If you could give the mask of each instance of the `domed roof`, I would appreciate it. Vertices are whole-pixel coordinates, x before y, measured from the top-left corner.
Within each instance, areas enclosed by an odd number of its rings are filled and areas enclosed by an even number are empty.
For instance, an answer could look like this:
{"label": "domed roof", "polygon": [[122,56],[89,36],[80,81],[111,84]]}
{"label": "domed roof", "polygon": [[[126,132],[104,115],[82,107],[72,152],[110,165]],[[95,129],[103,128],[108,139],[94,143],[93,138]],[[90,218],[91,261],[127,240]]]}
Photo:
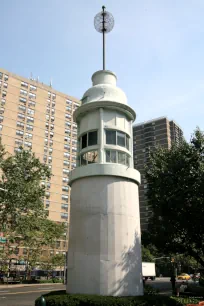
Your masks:
{"label": "domed roof", "polygon": [[125,94],[121,89],[116,86],[117,77],[116,76],[113,72],[106,70],[101,70],[96,72],[95,72],[92,77],[92,81],[93,85],[91,88],[86,91],[81,100],[83,105],[84,104],[88,104],[88,103],[100,101],[100,102],[105,101],[118,102],[123,104],[127,104],[127,98]]}

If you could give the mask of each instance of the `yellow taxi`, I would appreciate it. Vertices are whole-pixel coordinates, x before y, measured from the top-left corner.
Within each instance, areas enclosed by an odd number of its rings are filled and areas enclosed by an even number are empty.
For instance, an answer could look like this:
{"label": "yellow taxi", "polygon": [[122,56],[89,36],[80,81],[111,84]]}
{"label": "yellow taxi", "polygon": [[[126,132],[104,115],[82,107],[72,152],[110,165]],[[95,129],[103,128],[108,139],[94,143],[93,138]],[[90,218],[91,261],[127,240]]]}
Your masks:
{"label": "yellow taxi", "polygon": [[178,275],[177,279],[178,277],[178,280],[189,280],[191,278],[189,274],[185,273],[180,273],[182,274]]}

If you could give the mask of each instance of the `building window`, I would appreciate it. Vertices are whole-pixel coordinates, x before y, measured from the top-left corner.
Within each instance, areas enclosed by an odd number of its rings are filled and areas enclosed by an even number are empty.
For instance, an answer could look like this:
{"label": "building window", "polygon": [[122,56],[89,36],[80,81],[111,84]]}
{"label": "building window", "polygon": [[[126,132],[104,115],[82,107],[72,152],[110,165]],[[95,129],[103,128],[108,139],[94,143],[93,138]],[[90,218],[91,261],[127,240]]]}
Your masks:
{"label": "building window", "polygon": [[1,71],[0,73],[0,79],[4,78],[3,77],[3,73]]}
{"label": "building window", "polygon": [[27,91],[25,90],[20,89],[20,94],[26,96],[27,96]]}
{"label": "building window", "polygon": [[4,126],[0,125],[0,131],[2,131],[3,127]]}
{"label": "building window", "polygon": [[33,131],[33,126],[28,124],[26,126],[26,130]]}
{"label": "building window", "polygon": [[68,214],[66,213],[61,213],[61,218],[67,220],[68,220]]}
{"label": "building window", "polygon": [[26,138],[28,138],[32,139],[33,135],[30,133],[25,133]]}
{"label": "building window", "polygon": [[63,183],[68,183],[69,182],[69,178],[63,177],[63,181],[62,179]]}
{"label": "building window", "polygon": [[70,111],[71,113],[71,107],[70,106],[66,106],[66,111]]}
{"label": "building window", "polygon": [[64,141],[69,142],[70,142],[71,138],[70,140],[70,137],[66,137],[65,136]]}
{"label": "building window", "polygon": [[65,118],[67,119],[71,119],[71,115],[69,114],[65,114]]}
{"label": "building window", "polygon": [[21,136],[25,135],[24,134],[24,132],[20,130],[16,130],[16,135]]}
{"label": "building window", "polygon": [[69,134],[70,135],[71,134],[71,130],[69,129],[65,129],[65,134]]}
{"label": "building window", "polygon": [[28,109],[27,113],[33,115],[34,115],[35,112],[33,112],[35,111],[29,108]]}
{"label": "building window", "polygon": [[19,105],[19,110],[24,112],[25,114],[26,110],[26,107],[22,105]]}
{"label": "building window", "polygon": [[22,81],[21,84],[22,87],[27,88],[28,88],[28,83]]}
{"label": "building window", "polygon": [[64,149],[69,150],[70,150],[70,145],[64,144]]}
{"label": "building window", "polygon": [[0,123],[3,122],[4,117],[2,116],[0,116]]}
{"label": "building window", "polygon": [[63,169],[63,174],[69,174],[70,171],[67,169]]}
{"label": "building window", "polygon": [[16,145],[22,146],[23,142],[23,141],[19,139],[15,139],[15,144],[18,144]]}
{"label": "building window", "polygon": [[64,152],[64,156],[68,158],[69,156],[70,158],[70,154],[66,152]]}
{"label": "building window", "polygon": [[61,209],[66,210],[64,211],[68,211],[68,204],[61,204]]}
{"label": "building window", "polygon": [[6,100],[5,99],[1,99],[1,105],[5,105]]}
{"label": "building window", "polygon": [[68,202],[68,195],[62,195],[61,198],[63,200],[66,202]]}
{"label": "building window", "polygon": [[51,201],[47,200],[45,202],[45,207],[48,208],[50,207],[50,202]]}
{"label": "building window", "polygon": [[2,91],[2,96],[3,98],[6,97],[7,93],[6,91]]}
{"label": "building window", "polygon": [[2,106],[0,109],[0,114],[3,114],[4,112],[4,108]]}
{"label": "building window", "polygon": [[32,147],[32,143],[30,142],[24,142],[24,145],[31,148]]}
{"label": "building window", "polygon": [[33,118],[29,116],[27,116],[27,122],[33,123],[34,122],[34,118]]}
{"label": "building window", "polygon": [[69,161],[65,160],[63,162],[64,165],[68,166],[69,165]]}
{"label": "building window", "polygon": [[19,102],[21,102],[25,104],[26,104],[27,100],[26,98],[20,97],[19,100]]}
{"label": "building window", "polygon": [[4,75],[4,81],[8,81],[8,75]]}
{"label": "building window", "polygon": [[66,103],[67,105],[71,105],[72,103],[72,101],[68,99],[67,98]]}
{"label": "building window", "polygon": [[36,91],[37,89],[37,87],[32,85],[30,85],[30,90],[32,91]]}
{"label": "building window", "polygon": [[34,99],[36,99],[36,94],[34,94],[30,92],[29,93],[29,98]]}
{"label": "building window", "polygon": [[98,152],[97,150],[95,151],[91,151],[81,155],[80,160],[81,167],[82,166],[89,164],[97,163],[98,161]]}
{"label": "building window", "polygon": [[18,118],[25,120],[25,115],[20,113],[18,113]]}
{"label": "building window", "polygon": [[16,123],[17,127],[25,128],[24,127],[24,123],[17,121],[17,125]]}
{"label": "building window", "polygon": [[67,186],[62,186],[62,191],[64,191],[68,192],[69,191],[69,187]]}
{"label": "building window", "polygon": [[65,125],[67,126],[71,126],[71,123],[67,121],[65,121]]}
{"label": "building window", "polygon": [[122,164],[128,166],[129,166],[129,155],[124,152],[113,150],[106,150],[106,162],[109,163],[115,163]]}
{"label": "building window", "polygon": [[29,101],[28,103],[28,107],[33,107],[34,108],[36,103],[32,101]]}
{"label": "building window", "polygon": [[8,84],[4,82],[3,87],[6,88],[8,87]]}

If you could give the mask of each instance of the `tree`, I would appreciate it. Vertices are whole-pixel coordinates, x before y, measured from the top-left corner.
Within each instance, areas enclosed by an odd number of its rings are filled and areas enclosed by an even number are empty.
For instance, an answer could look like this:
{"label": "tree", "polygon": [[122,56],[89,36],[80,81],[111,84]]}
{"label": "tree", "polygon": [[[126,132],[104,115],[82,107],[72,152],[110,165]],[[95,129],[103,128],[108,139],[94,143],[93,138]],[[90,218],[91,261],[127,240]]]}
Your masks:
{"label": "tree", "polygon": [[[60,269],[61,272],[62,270],[63,269],[65,265],[66,255],[64,254],[56,254],[52,259],[53,266],[61,268]],[[62,277],[62,272],[61,274],[61,279]]]}
{"label": "tree", "polygon": [[154,256],[146,246],[145,248],[142,244],[142,261],[145,262],[154,262]]}
{"label": "tree", "polygon": [[11,226],[15,228],[21,220],[22,216],[28,214],[34,217],[45,217],[46,212],[44,209],[43,199],[45,195],[45,188],[41,184],[42,179],[50,179],[51,174],[47,165],[43,164],[36,158],[34,154],[29,151],[22,150],[13,156],[10,156],[2,160],[1,163],[2,178],[0,184],[1,191],[0,196],[0,223],[2,228],[5,229]]}
{"label": "tree", "polygon": [[153,210],[153,214],[150,220],[149,231],[143,234],[143,243],[146,245],[151,242],[155,245],[158,250],[167,254],[178,253],[193,257],[204,268],[204,224],[203,220],[204,210],[204,133],[197,129],[188,144],[185,140],[178,145],[173,145],[170,150],[163,148],[159,148],[154,152],[151,153],[149,166],[146,172],[146,176],[148,183],[148,201]]}
{"label": "tree", "polygon": [[5,156],[5,151],[0,141],[0,166],[2,174],[0,185],[0,232],[3,232],[6,239],[6,243],[4,249],[4,253],[5,253],[11,250],[11,246],[17,247],[21,246],[27,248],[27,252],[24,257],[24,258],[27,263],[27,271],[29,271],[36,265],[39,260],[40,255],[43,248],[45,249],[54,244],[54,242],[62,236],[65,230],[64,225],[52,221],[47,218],[47,212],[44,208],[43,200],[46,193],[45,187],[41,185],[42,180],[46,180],[50,178],[51,174],[47,165],[41,163],[32,152],[26,151],[22,149],[13,156]]}

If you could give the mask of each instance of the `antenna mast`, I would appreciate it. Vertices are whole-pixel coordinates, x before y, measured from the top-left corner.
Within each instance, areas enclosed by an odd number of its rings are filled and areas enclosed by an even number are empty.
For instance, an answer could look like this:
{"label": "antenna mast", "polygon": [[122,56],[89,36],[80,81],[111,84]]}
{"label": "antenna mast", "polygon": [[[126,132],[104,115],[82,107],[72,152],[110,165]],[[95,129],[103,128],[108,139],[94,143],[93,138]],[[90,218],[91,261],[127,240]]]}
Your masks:
{"label": "antenna mast", "polygon": [[113,29],[114,25],[114,19],[111,13],[107,12],[105,6],[102,6],[102,11],[95,16],[94,21],[94,26],[95,28],[98,32],[103,34],[103,70],[105,70],[105,34],[110,32]]}

